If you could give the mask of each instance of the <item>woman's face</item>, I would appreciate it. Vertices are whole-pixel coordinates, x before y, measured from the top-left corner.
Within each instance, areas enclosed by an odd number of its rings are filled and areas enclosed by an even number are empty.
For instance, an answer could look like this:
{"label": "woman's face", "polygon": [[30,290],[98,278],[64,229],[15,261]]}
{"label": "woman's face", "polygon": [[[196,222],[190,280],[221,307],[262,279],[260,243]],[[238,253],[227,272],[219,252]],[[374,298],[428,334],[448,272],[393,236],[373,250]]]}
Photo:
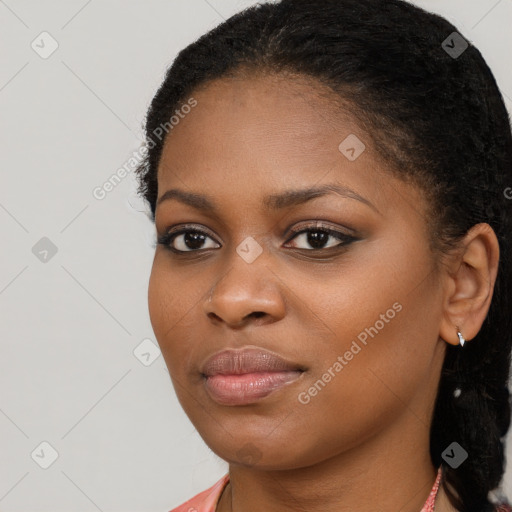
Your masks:
{"label": "woman's face", "polygon": [[[442,291],[427,240],[426,204],[419,190],[390,176],[378,158],[367,135],[347,116],[336,116],[328,95],[317,95],[311,85],[275,78],[219,79],[193,95],[197,103],[170,132],[165,144],[158,173],[158,199],[172,189],[205,198],[193,205],[173,193],[156,206],[157,236],[186,226],[187,232],[179,234],[167,245],[180,253],[174,253],[162,244],[157,246],[148,291],[150,318],[181,405],[209,447],[228,462],[280,469],[303,467],[346,452],[384,430],[403,425],[408,435],[426,438],[444,353],[444,344],[439,337]],[[242,367],[239,359],[222,358],[224,374],[205,378],[205,361],[220,350],[249,348],[267,350],[289,362],[291,367]],[[325,187],[332,189],[315,194],[291,196],[290,192]],[[250,363],[273,362],[263,357]]]}

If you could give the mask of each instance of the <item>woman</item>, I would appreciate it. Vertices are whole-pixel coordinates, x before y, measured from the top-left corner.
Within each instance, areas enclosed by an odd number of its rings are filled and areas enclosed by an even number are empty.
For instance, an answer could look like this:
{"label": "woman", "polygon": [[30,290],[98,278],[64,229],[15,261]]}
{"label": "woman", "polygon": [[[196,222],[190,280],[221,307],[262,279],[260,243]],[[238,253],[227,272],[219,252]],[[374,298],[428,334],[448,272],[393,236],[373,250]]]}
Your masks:
{"label": "woman", "polygon": [[286,0],[258,5],[237,14],[183,50],[172,64],[147,113],[147,155],[138,169],[140,192],[150,205],[158,239],[148,291],[150,318],[180,403],[207,445],[229,464],[229,473],[208,489],[173,511],[223,512],[286,511],[475,512],[511,509],[488,494],[499,486],[504,472],[504,439],[510,424],[509,374],[512,341],[511,260],[512,139],[507,113],[493,76],[480,53],[444,19],[399,0]]}

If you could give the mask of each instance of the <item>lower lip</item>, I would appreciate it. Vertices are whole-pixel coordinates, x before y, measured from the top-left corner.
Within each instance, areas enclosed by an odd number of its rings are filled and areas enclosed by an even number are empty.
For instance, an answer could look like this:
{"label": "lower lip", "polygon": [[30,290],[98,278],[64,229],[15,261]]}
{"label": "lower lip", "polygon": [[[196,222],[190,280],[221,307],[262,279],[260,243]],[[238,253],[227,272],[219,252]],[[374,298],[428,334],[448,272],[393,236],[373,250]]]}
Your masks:
{"label": "lower lip", "polygon": [[244,405],[253,403],[267,396],[274,391],[283,387],[298,379],[303,372],[299,371],[283,371],[281,372],[265,372],[251,373],[236,375],[235,374],[227,375],[218,374],[213,376],[206,377],[205,384],[207,390],[213,400],[222,405]]}

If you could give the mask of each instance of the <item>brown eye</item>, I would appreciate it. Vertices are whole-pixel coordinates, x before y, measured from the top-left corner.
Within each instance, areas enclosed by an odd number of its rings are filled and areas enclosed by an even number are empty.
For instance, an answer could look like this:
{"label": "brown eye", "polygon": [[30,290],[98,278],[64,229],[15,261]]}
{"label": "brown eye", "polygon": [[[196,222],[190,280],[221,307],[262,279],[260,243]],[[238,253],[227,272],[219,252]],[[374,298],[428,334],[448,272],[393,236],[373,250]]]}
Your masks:
{"label": "brown eye", "polygon": [[330,249],[336,247],[345,246],[354,241],[358,239],[357,238],[342,232],[334,230],[328,227],[317,224],[311,226],[294,232],[294,236],[290,240],[297,238],[301,239],[305,244],[309,244],[311,248],[305,247],[296,247],[300,249],[317,250]]}
{"label": "brown eye", "polygon": [[158,238],[158,244],[164,245],[169,250],[176,253],[196,252],[202,249],[209,249],[219,247],[214,245],[205,245],[205,241],[213,239],[204,231],[194,228],[183,227],[183,228],[177,231],[167,233]]}

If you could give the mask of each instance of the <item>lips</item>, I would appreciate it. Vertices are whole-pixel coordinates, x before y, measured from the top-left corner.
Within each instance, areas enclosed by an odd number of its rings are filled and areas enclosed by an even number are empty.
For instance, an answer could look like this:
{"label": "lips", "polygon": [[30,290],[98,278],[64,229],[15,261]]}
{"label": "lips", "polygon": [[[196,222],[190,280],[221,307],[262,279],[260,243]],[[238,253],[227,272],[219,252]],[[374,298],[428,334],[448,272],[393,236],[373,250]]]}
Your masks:
{"label": "lips", "polygon": [[205,381],[205,386],[209,395],[213,400],[222,405],[245,405],[253,403],[267,396],[274,391],[283,387],[299,379],[305,369],[301,365],[287,361],[273,352],[257,348],[246,348],[244,349],[228,349],[217,353],[207,360],[201,371]]}
{"label": "lips", "polygon": [[207,360],[202,369],[202,374],[207,377],[218,375],[238,375],[250,373],[292,371],[303,371],[303,366],[289,362],[277,355],[269,351],[255,348],[246,348],[244,349],[228,349],[217,353]]}

